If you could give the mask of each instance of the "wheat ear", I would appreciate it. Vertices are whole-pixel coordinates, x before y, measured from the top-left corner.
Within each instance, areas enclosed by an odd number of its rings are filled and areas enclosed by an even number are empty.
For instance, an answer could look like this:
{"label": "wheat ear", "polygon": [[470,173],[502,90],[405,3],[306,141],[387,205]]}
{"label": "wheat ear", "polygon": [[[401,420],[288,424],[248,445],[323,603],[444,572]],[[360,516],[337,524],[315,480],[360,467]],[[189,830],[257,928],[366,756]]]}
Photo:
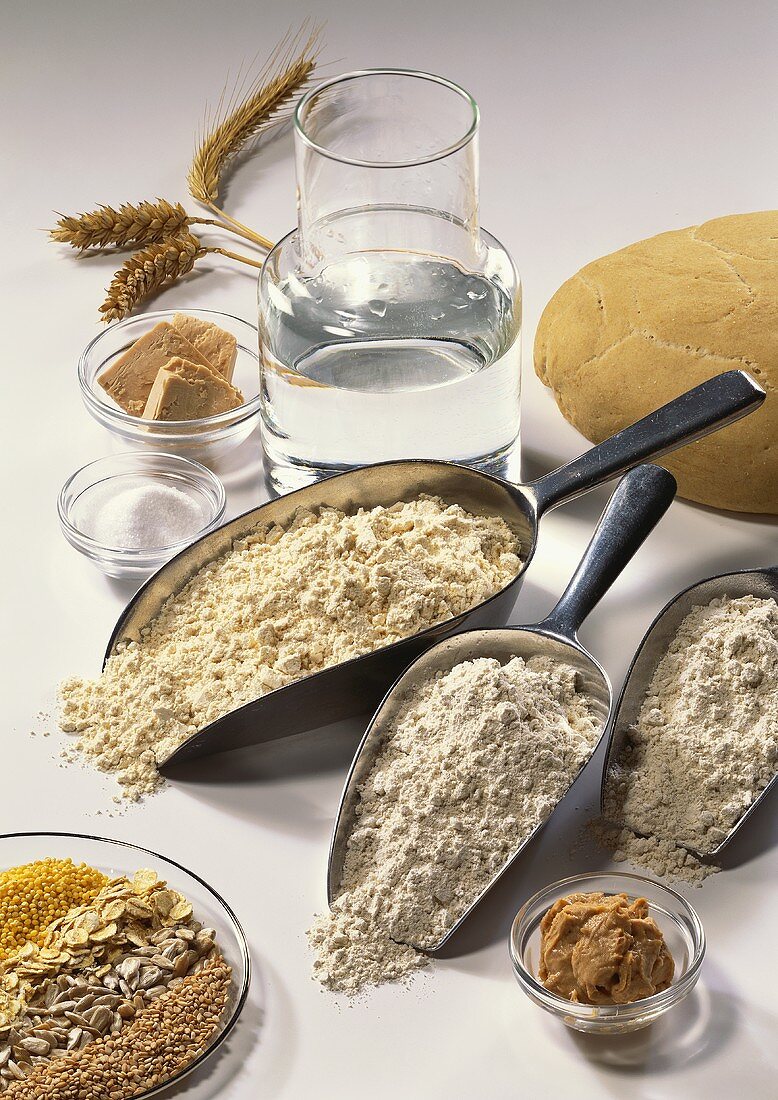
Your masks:
{"label": "wheat ear", "polygon": [[49,234],[52,240],[70,245],[75,249],[82,250],[94,248],[99,249],[113,246],[121,248],[158,243],[170,237],[181,235],[188,227],[191,221],[182,205],[157,198],[155,202],[145,201],[135,204],[125,203],[118,210],[109,205],[100,205],[96,210],[71,216],[60,215],[57,225]]}
{"label": "wheat ear", "polygon": [[293,104],[310,79],[315,69],[320,47],[321,28],[315,28],[306,36],[306,24],[295,34],[286,36],[276,48],[257,77],[247,89],[236,87],[227,103],[223,94],[213,118],[206,118],[204,134],[199,140],[187,177],[190,192],[194,198],[265,248],[272,248],[272,242],[226,214],[218,205],[220,185],[229,167],[238,153],[273,127],[288,118]]}
{"label": "wheat ear", "polygon": [[205,247],[194,234],[188,232],[185,236],[150,245],[129,257],[115,275],[107,291],[106,299],[100,309],[101,318],[107,322],[124,318],[144,301],[191,271],[198,260],[209,253],[221,255],[261,270],[262,264],[250,258],[219,247]]}
{"label": "wheat ear", "polygon": [[189,232],[184,236],[153,244],[133,254],[116,273],[106,293],[106,298],[99,311],[104,321],[118,320],[126,316],[141,303],[160,290],[193,269],[195,262],[206,252],[198,238]]}
{"label": "wheat ear", "polygon": [[182,235],[193,225],[211,226],[234,234],[254,244],[256,241],[249,230],[245,231],[220,219],[191,217],[180,204],[157,198],[156,202],[146,201],[135,204],[125,203],[118,210],[108,205],[101,205],[95,210],[75,215],[61,215],[56,227],[49,231],[50,238],[56,242],[68,244],[78,251],[97,250],[111,247],[120,249],[142,247]]}

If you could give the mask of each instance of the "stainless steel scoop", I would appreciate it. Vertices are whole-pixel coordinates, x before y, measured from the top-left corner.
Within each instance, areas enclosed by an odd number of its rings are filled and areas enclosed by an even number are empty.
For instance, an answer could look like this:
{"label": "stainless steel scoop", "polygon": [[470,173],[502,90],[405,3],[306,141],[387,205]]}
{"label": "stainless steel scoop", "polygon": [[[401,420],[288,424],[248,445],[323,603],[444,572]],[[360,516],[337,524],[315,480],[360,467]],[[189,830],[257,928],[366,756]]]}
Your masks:
{"label": "stainless steel scoop", "polygon": [[[608,775],[621,755],[628,730],[637,722],[642,704],[657,667],[685,618],[694,607],[708,605],[713,599],[725,596],[736,598],[749,595],[764,599],[771,598],[778,601],[778,566],[716,575],[691,586],[681,592],[662,609],[649,628],[634,657],[615,708],[611,724],[601,786],[601,811],[605,816],[605,791]],[[759,794],[716,848],[706,853],[695,853],[703,859],[714,858],[727,845],[778,781],[778,773]]]}
{"label": "stainless steel scoop", "polygon": [[[357,751],[344,788],[330,846],[327,877],[328,900],[331,904],[339,894],[348,839],[353,827],[360,788],[369,775],[409,690],[438,673],[477,657],[495,657],[503,664],[516,655],[526,659],[546,655],[576,668],[579,689],[590,696],[602,735],[610,713],[612,697],[610,681],[601,666],[579,642],[576,634],[582,622],[601,599],[670,506],[677,486],[671,474],[657,466],[641,466],[627,474],[613,494],[573,577],[556,606],[542,622],[533,626],[497,628],[463,632],[430,648],[411,665],[390,688],[369,725]],[[543,822],[527,836],[469,908],[434,946],[417,945],[429,951],[438,951],[541,828]],[[594,744],[586,763],[597,749]]]}
{"label": "stainless steel scoop", "polygon": [[120,643],[139,639],[170,596],[179,591],[200,568],[229,550],[235,540],[246,536],[262,523],[288,525],[298,509],[338,508],[347,512],[409,500],[423,493],[434,494],[474,512],[502,517],[521,540],[522,567],[518,575],[498,593],[462,615],[447,620],[402,641],[319,672],[255,699],[201,729],[159,765],[163,771],[184,760],[281,738],[374,709],[387,686],[412,659],[434,643],[467,626],[492,625],[506,621],[535,550],[539,520],[544,512],[584,493],[645,460],[659,456],[740,418],[763,403],[765,392],[743,371],[730,371],[710,379],[562,467],[527,485],[513,485],[463,466],[437,461],[399,461],[353,470],[306,487],[250,511],[194,542],[151,577],[132,599],[118,621],[108,645],[106,661]]}

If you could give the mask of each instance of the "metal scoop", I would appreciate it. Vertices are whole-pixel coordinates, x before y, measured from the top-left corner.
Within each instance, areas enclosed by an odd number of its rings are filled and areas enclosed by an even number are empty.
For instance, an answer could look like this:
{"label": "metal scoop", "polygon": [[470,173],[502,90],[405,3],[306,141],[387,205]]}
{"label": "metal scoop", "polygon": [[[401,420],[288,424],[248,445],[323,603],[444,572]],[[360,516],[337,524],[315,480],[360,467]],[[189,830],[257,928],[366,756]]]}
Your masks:
{"label": "metal scoop", "polygon": [[[601,786],[601,811],[605,817],[605,790],[608,775],[623,752],[627,732],[637,722],[642,704],[659,663],[667,651],[682,622],[694,607],[708,605],[713,599],[727,596],[735,599],[749,594],[762,599],[778,599],[778,567],[720,574],[688,587],[671,600],[657,616],[644,637],[634,657],[615,708],[610,730]],[[706,860],[716,857],[739,830],[778,781],[778,773],[744,812],[722,841],[711,851],[695,854]]]}
{"label": "metal scoop", "polygon": [[313,674],[249,702],[201,729],[159,765],[163,771],[184,760],[277,739],[375,709],[389,684],[410,661],[434,643],[467,626],[495,625],[506,621],[535,550],[539,521],[543,513],[596,487],[645,460],[659,456],[741,418],[762,403],[765,393],[744,371],[730,371],[710,379],[562,467],[527,485],[514,485],[454,463],[430,461],[398,461],[352,470],[306,487],[249,511],[193,543],[153,575],[132,599],[118,621],[108,645],[106,660],[120,643],[139,639],[170,596],[179,591],[200,568],[229,550],[235,540],[248,536],[260,523],[288,525],[298,509],[336,508],[347,512],[410,500],[422,493],[437,495],[474,513],[501,516],[520,539],[522,567],[518,575],[500,591],[467,612],[386,647]]}
{"label": "metal scoop", "polygon": [[[601,666],[579,642],[576,634],[582,622],[601,599],[669,507],[676,489],[675,479],[667,471],[655,466],[641,466],[627,474],[613,494],[573,577],[556,606],[542,622],[533,626],[496,628],[463,632],[434,646],[415,661],[390,688],[369,725],[354,758],[341,799],[330,848],[327,881],[328,902],[332,903],[340,892],[347,843],[353,827],[360,788],[369,775],[409,690],[440,672],[477,657],[495,657],[503,664],[516,655],[526,659],[540,655],[561,661],[576,668],[578,689],[590,696],[602,735],[610,713],[612,697],[610,681]],[[546,822],[536,827],[522,842],[467,910],[435,945],[415,945],[430,951],[438,951]],[[595,751],[596,743],[570,787]]]}

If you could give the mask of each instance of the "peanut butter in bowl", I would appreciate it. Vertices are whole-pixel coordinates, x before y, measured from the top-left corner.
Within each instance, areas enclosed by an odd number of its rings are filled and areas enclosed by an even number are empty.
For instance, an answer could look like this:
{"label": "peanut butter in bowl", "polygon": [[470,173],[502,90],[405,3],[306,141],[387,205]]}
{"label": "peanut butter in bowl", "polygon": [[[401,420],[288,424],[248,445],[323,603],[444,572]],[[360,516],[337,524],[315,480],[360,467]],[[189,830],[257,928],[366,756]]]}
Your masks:
{"label": "peanut butter in bowl", "polygon": [[595,1005],[628,1004],[662,991],[670,986],[676,967],[661,930],[649,913],[649,906],[644,898],[629,899],[625,893],[613,894],[595,892],[573,894],[558,899],[546,912],[540,923],[541,940],[538,978],[549,991],[572,1002]]}

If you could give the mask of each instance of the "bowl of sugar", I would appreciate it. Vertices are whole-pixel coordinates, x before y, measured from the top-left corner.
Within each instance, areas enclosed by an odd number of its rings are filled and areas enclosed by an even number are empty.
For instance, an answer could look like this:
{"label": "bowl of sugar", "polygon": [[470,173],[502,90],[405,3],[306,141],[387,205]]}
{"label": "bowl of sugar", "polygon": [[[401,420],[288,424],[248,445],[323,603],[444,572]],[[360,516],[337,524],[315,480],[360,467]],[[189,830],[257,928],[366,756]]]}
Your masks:
{"label": "bowl of sugar", "polygon": [[91,462],[74,473],[64,484],[58,499],[58,515],[65,539],[107,575],[116,578],[145,578],[193,541],[219,525],[225,512],[226,498],[224,487],[218,477],[198,462],[178,455],[153,452],[116,454]]}

